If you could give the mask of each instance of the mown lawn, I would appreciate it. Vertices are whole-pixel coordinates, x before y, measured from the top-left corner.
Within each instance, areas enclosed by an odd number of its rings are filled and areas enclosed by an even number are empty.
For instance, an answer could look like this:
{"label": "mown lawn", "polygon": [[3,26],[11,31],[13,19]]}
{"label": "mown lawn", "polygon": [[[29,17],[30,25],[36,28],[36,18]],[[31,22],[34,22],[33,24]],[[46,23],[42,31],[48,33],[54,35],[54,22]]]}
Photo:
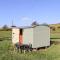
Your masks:
{"label": "mown lawn", "polygon": [[[0,30],[0,37],[3,37],[0,41],[0,60],[60,60],[60,44],[54,45],[53,43],[49,48],[41,50],[34,52],[24,53],[26,54],[23,53],[19,53],[21,52],[14,51],[14,46],[13,48],[12,43],[10,39],[8,38],[6,39],[5,37],[10,37],[11,39],[11,31],[3,31],[1,32]],[[5,38],[5,39],[4,40],[4,38]]]}

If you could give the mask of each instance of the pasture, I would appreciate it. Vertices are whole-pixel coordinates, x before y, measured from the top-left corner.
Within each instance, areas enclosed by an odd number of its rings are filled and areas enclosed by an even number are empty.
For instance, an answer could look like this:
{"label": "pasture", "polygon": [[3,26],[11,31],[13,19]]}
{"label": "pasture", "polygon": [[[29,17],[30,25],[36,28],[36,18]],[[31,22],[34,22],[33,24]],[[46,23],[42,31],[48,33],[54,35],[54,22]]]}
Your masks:
{"label": "pasture", "polygon": [[[55,45],[55,44],[52,44],[49,48],[46,49],[42,49],[38,51],[35,51],[35,52],[30,52],[25,54],[24,53],[20,53],[20,52],[14,51],[14,47],[12,46],[12,42],[11,42],[11,31],[0,31],[0,60],[60,60],[60,44]],[[58,40],[59,39],[60,40],[59,38],[60,38],[60,34],[56,32],[55,34],[54,32],[51,32],[51,38],[54,38],[50,40]],[[54,39],[55,38],[55,39]]]}

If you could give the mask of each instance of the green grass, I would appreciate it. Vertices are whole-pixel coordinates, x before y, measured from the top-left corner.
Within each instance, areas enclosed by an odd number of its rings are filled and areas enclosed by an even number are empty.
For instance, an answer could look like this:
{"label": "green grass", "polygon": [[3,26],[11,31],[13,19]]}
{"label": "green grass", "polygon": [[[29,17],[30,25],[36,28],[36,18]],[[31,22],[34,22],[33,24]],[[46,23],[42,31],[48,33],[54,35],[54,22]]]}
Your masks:
{"label": "green grass", "polygon": [[12,33],[11,31],[0,31],[0,41],[3,40],[9,40],[10,39],[11,41]]}
{"label": "green grass", "polygon": [[52,39],[50,40],[56,41],[60,41],[60,31],[59,33],[55,32],[56,33],[52,32],[51,33],[50,38]]}
{"label": "green grass", "polygon": [[0,37],[11,37],[11,31],[0,31]]}
{"label": "green grass", "polygon": [[60,38],[60,32],[57,32],[53,33],[52,31],[51,36],[51,38]]}
{"label": "green grass", "polygon": [[[14,46],[13,48],[11,40],[7,39],[6,38],[6,37],[10,37],[11,39],[11,31],[0,31],[0,37],[2,37],[2,40],[0,42],[0,60],[60,60],[60,44],[56,45],[54,45],[54,44],[49,47],[49,48],[41,50],[34,52],[24,53],[26,54],[22,53],[22,55],[20,52],[14,51]],[[58,33],[51,33],[51,38],[56,38],[60,38],[60,34]],[[52,39],[52,40],[53,40],[54,39]]]}
{"label": "green grass", "polygon": [[54,44],[48,48],[43,50],[41,50],[34,52],[30,52],[25,54],[23,53],[21,54],[20,52],[14,51],[10,40],[9,41],[7,40],[3,41],[1,41],[0,44],[0,60],[60,60],[60,44],[58,45],[54,45]]}

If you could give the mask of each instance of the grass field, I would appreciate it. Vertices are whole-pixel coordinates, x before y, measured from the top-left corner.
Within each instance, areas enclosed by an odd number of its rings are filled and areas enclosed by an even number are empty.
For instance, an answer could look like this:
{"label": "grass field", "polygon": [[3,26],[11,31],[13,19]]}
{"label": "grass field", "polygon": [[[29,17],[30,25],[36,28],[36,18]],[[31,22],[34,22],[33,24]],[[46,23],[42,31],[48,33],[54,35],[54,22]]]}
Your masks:
{"label": "grass field", "polygon": [[[35,52],[29,52],[29,53],[24,54],[22,53],[22,54],[20,52],[14,51],[13,46],[12,46],[11,39],[10,39],[11,38],[11,31],[0,31],[0,60],[60,60],[60,44],[55,45],[53,44],[49,48],[41,50]],[[59,39],[60,40],[59,38],[60,38],[60,36],[59,36],[60,34],[59,33],[55,33],[53,32],[53,33],[51,33],[51,38],[55,38],[55,40]],[[57,38],[57,39],[56,39]],[[53,40],[53,39],[52,40]]]}

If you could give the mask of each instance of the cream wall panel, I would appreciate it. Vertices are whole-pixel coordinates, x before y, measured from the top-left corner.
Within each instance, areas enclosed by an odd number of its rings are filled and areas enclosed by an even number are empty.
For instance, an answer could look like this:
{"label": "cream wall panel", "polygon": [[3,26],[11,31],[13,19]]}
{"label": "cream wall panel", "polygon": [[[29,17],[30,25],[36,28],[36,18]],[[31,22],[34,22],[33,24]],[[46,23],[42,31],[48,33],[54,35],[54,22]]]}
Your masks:
{"label": "cream wall panel", "polygon": [[50,28],[46,26],[38,26],[34,28],[33,37],[34,38],[33,41],[33,48],[39,47],[50,46]]}
{"label": "cream wall panel", "polygon": [[14,44],[19,42],[19,29],[17,28],[13,28],[12,31],[12,43]]}
{"label": "cream wall panel", "polygon": [[30,44],[31,43],[32,45],[33,41],[33,28],[26,28],[28,29],[24,29],[23,32],[23,44]]}

